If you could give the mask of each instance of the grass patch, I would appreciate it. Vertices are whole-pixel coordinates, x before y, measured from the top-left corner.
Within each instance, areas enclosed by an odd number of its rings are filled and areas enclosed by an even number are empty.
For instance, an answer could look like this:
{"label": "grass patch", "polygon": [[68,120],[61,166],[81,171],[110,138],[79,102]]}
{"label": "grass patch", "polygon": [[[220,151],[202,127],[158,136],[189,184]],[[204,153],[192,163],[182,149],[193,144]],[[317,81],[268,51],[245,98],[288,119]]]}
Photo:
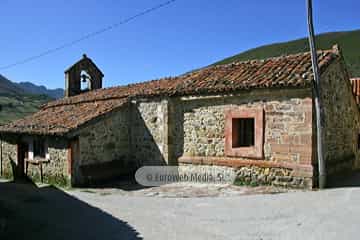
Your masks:
{"label": "grass patch", "polygon": [[4,169],[3,173],[0,177],[4,179],[6,179],[12,181],[14,180],[12,172],[8,171],[5,169]]}
{"label": "grass patch", "polygon": [[[43,183],[46,184],[52,185],[56,187],[62,188],[67,190],[71,188],[71,184],[70,179],[63,175],[44,175],[43,178]],[[36,173],[31,174],[33,175],[29,175],[29,176],[33,182],[40,184],[41,184],[41,181],[40,174]]]}
{"label": "grass patch", "polygon": [[[41,183],[40,173],[34,173],[30,175],[27,176],[31,179],[32,183],[33,182],[37,184],[37,185],[42,184],[46,184],[50,185],[67,190],[70,190],[71,188],[71,181],[67,176],[61,175],[57,175],[53,176],[45,175],[43,177],[43,183]],[[12,181],[14,180],[12,172],[4,171],[2,176],[0,176],[0,178]]]}

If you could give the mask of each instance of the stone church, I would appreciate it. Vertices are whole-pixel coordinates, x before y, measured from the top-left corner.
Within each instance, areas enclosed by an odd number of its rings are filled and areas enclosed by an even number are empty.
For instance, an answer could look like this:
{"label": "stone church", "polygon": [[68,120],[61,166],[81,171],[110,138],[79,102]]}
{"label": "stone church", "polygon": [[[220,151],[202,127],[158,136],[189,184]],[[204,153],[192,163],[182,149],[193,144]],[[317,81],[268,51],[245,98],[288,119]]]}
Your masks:
{"label": "stone church", "polygon": [[[317,177],[316,135],[311,58],[309,52],[298,54],[260,60],[239,62],[218,66],[211,66],[176,77],[166,78],[118,87],[102,88],[103,74],[90,58],[86,56],[65,71],[65,98],[47,103],[35,114],[1,127],[1,167],[4,175],[25,174],[33,178],[43,178],[45,182],[67,183],[77,187],[124,175],[132,175],[139,167],[149,165],[209,165],[218,168],[234,169],[238,180],[245,183],[268,184],[291,187],[308,188],[316,187]],[[359,142],[360,116],[343,57],[337,45],[331,49],[318,52],[322,89],[325,154],[327,176],[331,178],[344,171],[352,170],[359,167]]]}

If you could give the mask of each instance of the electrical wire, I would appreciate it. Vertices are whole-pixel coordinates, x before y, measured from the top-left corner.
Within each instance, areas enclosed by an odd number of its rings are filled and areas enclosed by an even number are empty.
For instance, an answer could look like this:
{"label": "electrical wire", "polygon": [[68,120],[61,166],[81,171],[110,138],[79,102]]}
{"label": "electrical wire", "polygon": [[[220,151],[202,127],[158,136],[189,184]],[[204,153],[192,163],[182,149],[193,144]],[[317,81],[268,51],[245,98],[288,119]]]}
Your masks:
{"label": "electrical wire", "polygon": [[8,69],[16,66],[30,62],[42,57],[46,56],[63,49],[74,45],[78,43],[106,32],[114,29],[115,28],[130,22],[140,17],[148,14],[159,9],[169,5],[175,2],[177,0],[171,0],[167,1],[147,9],[129,17],[117,23],[108,26],[103,28],[87,34],[79,38],[65,43],[54,48],[49,49],[36,55],[31,56],[18,61],[16,61],[10,64],[6,65],[0,67],[0,70]]}

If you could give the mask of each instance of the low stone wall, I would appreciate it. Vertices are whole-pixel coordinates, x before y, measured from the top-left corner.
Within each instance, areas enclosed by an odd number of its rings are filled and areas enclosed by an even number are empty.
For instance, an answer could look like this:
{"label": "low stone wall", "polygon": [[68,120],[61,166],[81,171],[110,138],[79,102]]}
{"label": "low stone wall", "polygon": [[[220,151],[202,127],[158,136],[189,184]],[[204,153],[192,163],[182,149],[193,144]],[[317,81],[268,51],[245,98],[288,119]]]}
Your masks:
{"label": "low stone wall", "polygon": [[267,168],[263,168],[255,166],[249,166],[247,167],[242,167],[236,170],[237,177],[235,181],[248,185],[271,185],[292,188],[301,188],[312,189],[312,177],[306,177],[296,176],[294,169],[282,168],[277,168],[273,167]]}
{"label": "low stone wall", "polygon": [[181,157],[179,160],[179,165],[194,166],[194,169],[200,166],[211,166],[217,170],[222,169],[227,171],[230,167],[235,173],[236,177],[235,181],[239,184],[250,185],[271,185],[292,188],[298,188],[311,189],[313,186],[313,166],[287,163],[280,163],[258,160],[251,160],[228,158],[186,157]]}
{"label": "low stone wall", "polygon": [[[292,188],[311,189],[313,185],[312,183],[312,179],[309,175],[309,177],[298,176],[295,174],[295,170],[288,168],[270,167],[246,166],[238,168],[232,168],[236,177],[234,183],[238,185],[249,185],[253,186],[264,185],[269,185],[283,187],[288,188]],[[201,165],[214,168],[214,172],[229,172],[229,167],[221,166],[205,165]],[[188,174],[190,175],[192,171],[190,166],[194,166],[194,172],[198,173],[198,165],[186,164],[179,164],[182,166],[187,166]]]}

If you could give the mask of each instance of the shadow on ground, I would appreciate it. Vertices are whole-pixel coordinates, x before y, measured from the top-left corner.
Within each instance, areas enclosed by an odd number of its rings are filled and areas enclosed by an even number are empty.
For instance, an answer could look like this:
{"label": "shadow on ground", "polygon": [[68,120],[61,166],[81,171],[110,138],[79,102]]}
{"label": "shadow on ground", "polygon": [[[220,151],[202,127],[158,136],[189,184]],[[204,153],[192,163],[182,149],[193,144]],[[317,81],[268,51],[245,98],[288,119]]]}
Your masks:
{"label": "shadow on ground", "polygon": [[341,175],[335,178],[332,178],[328,179],[328,184],[327,184],[329,188],[333,188],[350,187],[360,187],[360,171],[355,171],[357,172],[352,172],[344,174]]}
{"label": "shadow on ground", "polygon": [[146,186],[141,185],[136,181],[134,176],[132,175],[130,176],[124,176],[104,181],[99,181],[95,183],[89,184],[88,184],[83,188],[103,189],[118,189],[131,192],[131,191],[135,191],[140,190],[151,188]]}
{"label": "shadow on ground", "polygon": [[6,182],[0,184],[0,240],[33,239],[98,239],[142,239],[137,231],[127,223],[110,215],[99,209],[91,206],[52,186],[38,188],[36,185],[27,183],[16,183]]}

